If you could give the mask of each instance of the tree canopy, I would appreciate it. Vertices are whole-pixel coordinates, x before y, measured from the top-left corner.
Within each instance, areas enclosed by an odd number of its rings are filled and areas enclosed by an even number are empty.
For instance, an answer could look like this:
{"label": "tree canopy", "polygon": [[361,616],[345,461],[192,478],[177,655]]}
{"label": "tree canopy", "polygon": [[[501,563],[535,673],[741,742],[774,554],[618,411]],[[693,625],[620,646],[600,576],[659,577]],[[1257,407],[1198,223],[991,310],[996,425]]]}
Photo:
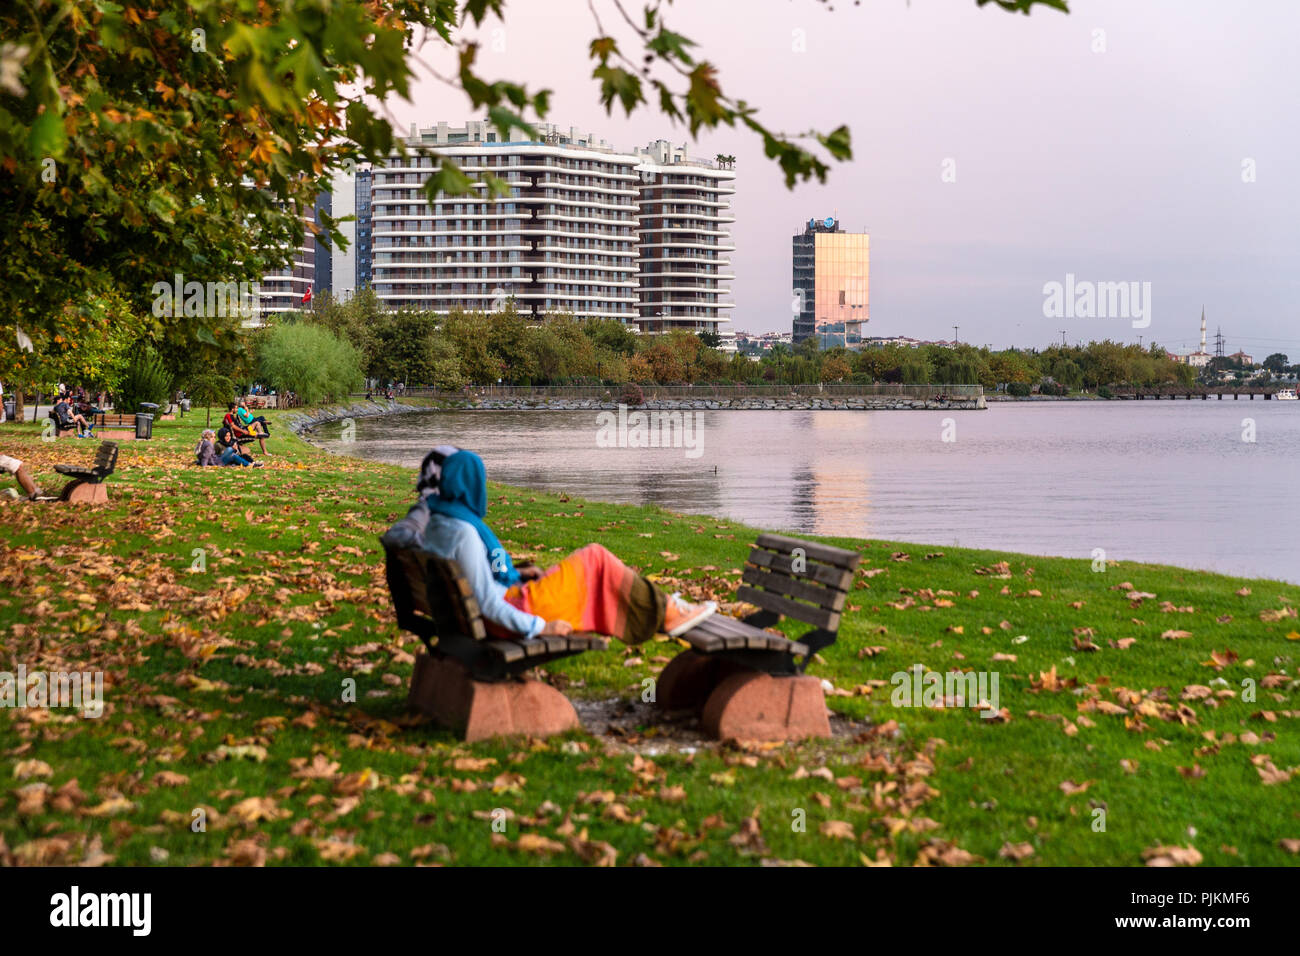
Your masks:
{"label": "tree canopy", "polygon": [[[152,287],[158,281],[253,281],[286,263],[306,230],[302,217],[337,169],[403,148],[382,113],[388,97],[410,98],[417,65],[423,65],[417,50],[427,42],[456,50],[457,71],[441,78],[457,88],[503,132],[534,132],[525,115],[547,116],[551,91],[480,75],[475,41],[454,36],[455,29],[507,14],[505,0],[127,0],[23,0],[0,9],[0,203],[0,281],[11,296],[4,325],[51,331],[63,309],[115,286],[146,321],[145,336],[162,349],[169,343],[217,344],[211,316],[152,315]],[[830,163],[852,157],[848,127],[788,134],[767,127],[753,106],[723,91],[716,68],[690,39],[668,27],[660,0],[646,4],[638,19],[618,0],[593,0],[592,77],[605,110],[653,108],[695,133],[723,126],[742,129],[761,138],[766,155],[780,165],[787,183],[826,178]],[[448,161],[427,183],[428,193],[464,193],[476,187]],[[975,0],[1025,14],[1038,4],[1065,10],[1064,0]],[[334,242],[343,242],[335,223],[322,213],[322,225]]]}

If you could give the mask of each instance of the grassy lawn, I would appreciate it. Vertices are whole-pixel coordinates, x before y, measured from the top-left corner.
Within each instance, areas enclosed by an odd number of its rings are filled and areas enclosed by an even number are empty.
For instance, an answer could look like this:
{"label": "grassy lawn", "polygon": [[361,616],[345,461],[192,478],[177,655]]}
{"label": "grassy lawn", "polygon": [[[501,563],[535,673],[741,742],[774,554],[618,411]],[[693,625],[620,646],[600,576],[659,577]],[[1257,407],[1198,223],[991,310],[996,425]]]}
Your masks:
{"label": "grassy lawn", "polygon": [[[98,720],[66,710],[5,708],[0,725],[0,863],[351,864],[705,863],[1139,865],[1160,846],[1207,864],[1294,865],[1300,838],[1300,700],[1296,699],[1300,587],[1157,566],[1116,563],[1098,574],[1087,561],[838,538],[829,541],[864,554],[839,641],[808,668],[833,686],[827,704],[845,719],[833,740],[792,746],[681,744],[674,729],[649,722],[624,734],[466,744],[405,714],[405,691],[418,641],[393,625],[377,537],[413,500],[412,472],[326,455],[277,428],[267,468],[187,468],[203,416],[156,424],[153,442],[124,442],[108,505],[94,510],[0,501],[0,670],[104,671],[106,709]],[[489,519],[512,552],[542,561],[596,539],[670,588],[729,602],[755,530],[732,522],[594,502],[493,485]],[[549,676],[575,698],[634,700],[680,644],[668,641],[582,656],[552,667]],[[988,721],[969,708],[894,707],[890,676],[914,666],[998,672],[1002,716]],[[47,488],[60,486],[52,465],[90,459],[94,441],[41,442],[36,425],[0,426],[0,451],[27,460]],[[346,681],[355,681],[355,703],[343,700]]]}

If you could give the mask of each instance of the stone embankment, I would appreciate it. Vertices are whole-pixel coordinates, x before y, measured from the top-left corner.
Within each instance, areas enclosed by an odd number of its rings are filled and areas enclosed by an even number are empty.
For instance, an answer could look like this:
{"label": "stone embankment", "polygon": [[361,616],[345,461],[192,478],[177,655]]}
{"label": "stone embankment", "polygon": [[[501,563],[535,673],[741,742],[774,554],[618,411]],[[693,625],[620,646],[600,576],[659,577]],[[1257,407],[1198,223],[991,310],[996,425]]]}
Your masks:
{"label": "stone embankment", "polygon": [[[815,398],[807,397],[728,399],[719,398],[683,399],[648,399],[636,408],[646,410],[902,410],[917,409],[940,410],[982,409],[986,407],[983,396],[969,399],[935,400],[880,396],[839,398]],[[440,407],[470,410],[615,410],[619,404],[616,399],[603,400],[589,399],[469,397],[438,402]]]}

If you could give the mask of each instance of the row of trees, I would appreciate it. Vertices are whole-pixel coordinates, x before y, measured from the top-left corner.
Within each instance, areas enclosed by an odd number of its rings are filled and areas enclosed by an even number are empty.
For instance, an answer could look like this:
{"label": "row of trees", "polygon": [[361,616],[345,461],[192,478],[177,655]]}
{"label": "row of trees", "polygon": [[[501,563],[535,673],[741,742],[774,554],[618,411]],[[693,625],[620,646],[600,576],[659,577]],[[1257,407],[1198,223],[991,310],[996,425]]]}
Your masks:
{"label": "row of trees", "polygon": [[1057,391],[1136,385],[1192,384],[1197,370],[1171,360],[1159,344],[1144,348],[1107,341],[1037,350],[993,350],[966,345],[821,350],[813,339],[794,347],[779,345],[758,357],[719,352],[715,335],[680,332],[657,336],[640,336],[618,321],[552,317],[538,325],[519,313],[512,303],[492,314],[459,312],[446,316],[414,311],[388,312],[368,289],[342,304],[324,297],[313,311],[276,317],[264,328],[245,329],[233,318],[217,324],[211,341],[179,349],[152,335],[122,299],[107,294],[89,310],[69,314],[32,353],[3,346],[14,370],[7,385],[48,392],[60,381],[110,393],[124,409],[183,390],[202,405],[218,404],[256,382],[311,404],[339,399],[369,381],[456,390],[468,385],[643,384],[800,384],[833,383],[973,384],[1027,391],[1034,386]]}

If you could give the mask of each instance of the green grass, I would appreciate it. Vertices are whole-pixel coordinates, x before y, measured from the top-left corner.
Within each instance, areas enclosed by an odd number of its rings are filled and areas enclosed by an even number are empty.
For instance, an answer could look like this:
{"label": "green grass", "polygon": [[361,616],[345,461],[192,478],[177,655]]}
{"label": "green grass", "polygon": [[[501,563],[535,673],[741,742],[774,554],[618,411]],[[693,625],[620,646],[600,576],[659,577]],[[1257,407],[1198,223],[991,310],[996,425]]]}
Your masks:
{"label": "green grass", "polygon": [[[808,670],[835,685],[828,706],[866,728],[825,741],[783,746],[672,746],[672,730],[648,724],[627,738],[571,736],[468,745],[404,713],[405,688],[418,641],[394,627],[376,538],[413,500],[411,471],[327,455],[277,429],[266,469],[186,468],[202,419],[157,423],[152,443],[125,442],[104,509],[0,503],[0,669],[105,671],[107,712],[96,721],[65,710],[6,709],[0,722],[0,862],[112,861],[122,864],[449,862],[455,864],[633,862],[734,864],[781,860],[857,865],[864,861],[1140,865],[1147,847],[1193,845],[1207,864],[1294,864],[1281,841],[1299,838],[1295,618],[1260,619],[1300,605],[1300,587],[1163,567],[1119,563],[1096,574],[1088,561],[834,538],[864,556],[839,639]],[[490,519],[511,551],[543,561],[596,539],[668,587],[729,602],[754,530],[732,522],[493,486]],[[894,707],[890,676],[913,665],[997,671],[1007,720],[983,721],[973,709]],[[550,669],[572,697],[634,699],[680,645],[667,642],[579,656]],[[42,442],[34,425],[0,427],[0,452],[27,459],[46,486],[59,486],[52,464],[90,458],[94,442]],[[1018,862],[998,854],[1011,843],[1034,851]],[[1121,583],[1155,595],[1134,607]],[[1187,687],[1208,687],[1215,697],[1182,700]],[[494,810],[510,811],[503,833],[493,833]],[[190,828],[196,807],[207,811],[206,831]],[[345,679],[356,680],[356,703],[343,702]],[[1256,701],[1241,699],[1245,680],[1256,682]],[[1210,652],[1236,654],[1217,671]]]}

